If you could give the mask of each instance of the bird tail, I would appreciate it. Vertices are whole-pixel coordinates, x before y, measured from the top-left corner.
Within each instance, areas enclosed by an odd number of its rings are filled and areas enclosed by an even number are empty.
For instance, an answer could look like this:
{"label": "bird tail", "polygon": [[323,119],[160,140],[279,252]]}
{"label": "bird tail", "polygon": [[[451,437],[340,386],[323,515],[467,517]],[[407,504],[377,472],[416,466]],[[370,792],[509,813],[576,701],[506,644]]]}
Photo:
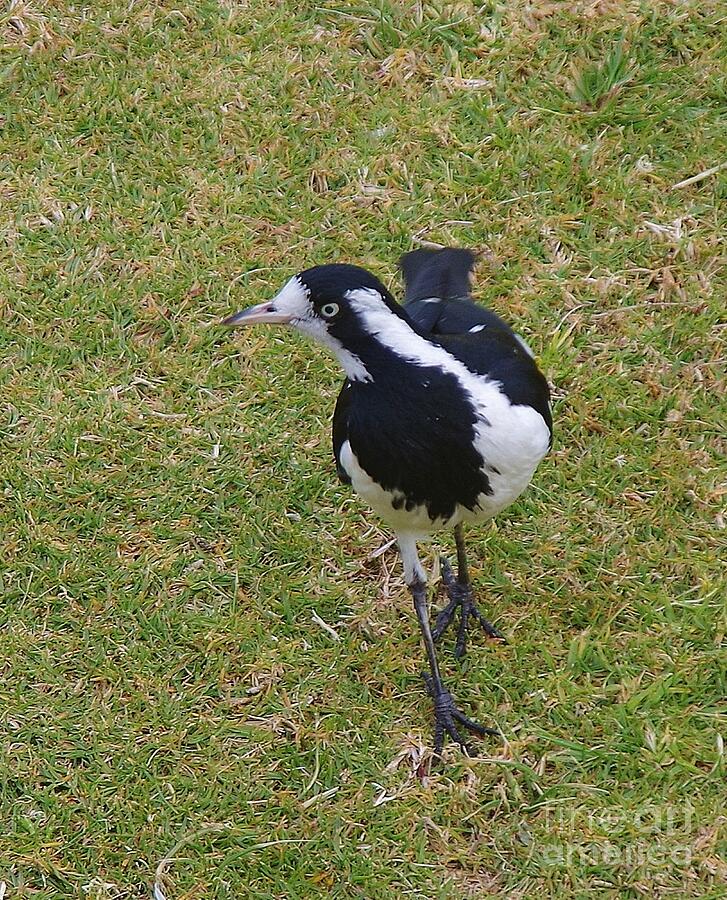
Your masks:
{"label": "bird tail", "polygon": [[462,248],[449,248],[435,249],[422,248],[403,254],[399,262],[405,284],[405,303],[432,298],[443,300],[465,299],[470,297],[470,281],[476,258],[473,251]]}

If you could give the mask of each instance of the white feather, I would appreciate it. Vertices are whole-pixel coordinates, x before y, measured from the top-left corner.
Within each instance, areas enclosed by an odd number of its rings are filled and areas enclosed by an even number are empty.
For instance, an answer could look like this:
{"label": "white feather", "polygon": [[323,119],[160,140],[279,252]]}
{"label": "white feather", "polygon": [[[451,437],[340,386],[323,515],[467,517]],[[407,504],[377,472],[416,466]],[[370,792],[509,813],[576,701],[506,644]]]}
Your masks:
{"label": "white feather", "polygon": [[308,335],[331,350],[339,360],[348,378],[354,381],[372,381],[371,376],[359,357],[349,351],[334,337],[329,333],[325,323],[317,314],[309,296],[309,290],[297,276],[293,276],[284,286],[271,302],[277,310],[291,315],[291,326]]}
{"label": "white feather", "polygon": [[398,519],[409,523],[409,530],[425,533],[437,527],[492,517],[511,503],[527,487],[538,464],[546,454],[550,441],[549,428],[541,415],[530,406],[512,404],[496,381],[472,372],[442,346],[429,341],[415,333],[404,320],[393,314],[377,291],[370,289],[358,289],[348,292],[347,298],[366,329],[382,344],[409,364],[424,367],[434,367],[455,376],[474,408],[477,420],[475,427],[475,444],[485,463],[492,494],[481,494],[474,512],[459,506],[450,520],[431,523],[425,508],[410,511],[394,510],[391,504],[392,496],[375,484],[360,466],[349,446],[346,462],[342,456],[342,462],[355,487],[377,511],[396,528]]}

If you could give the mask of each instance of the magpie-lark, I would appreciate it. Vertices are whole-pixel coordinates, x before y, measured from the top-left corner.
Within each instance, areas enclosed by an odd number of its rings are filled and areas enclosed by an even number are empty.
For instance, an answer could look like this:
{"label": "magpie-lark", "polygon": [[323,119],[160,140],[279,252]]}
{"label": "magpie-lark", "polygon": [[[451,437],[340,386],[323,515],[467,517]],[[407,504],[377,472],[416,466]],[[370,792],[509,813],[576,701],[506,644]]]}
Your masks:
{"label": "magpie-lark", "polygon": [[[459,609],[459,625],[454,654],[464,654],[469,623],[474,618],[491,637],[503,637],[476,607],[469,578],[462,525],[488,520],[513,502],[527,486],[550,445],[552,429],[548,387],[527,345],[499,316],[470,300],[470,280],[476,256],[467,249],[447,248],[439,250],[419,249],[405,255],[400,262],[406,287],[405,304],[400,307],[380,281],[362,268],[341,263],[312,267],[291,278],[272,300],[239,312],[223,321],[230,326],[270,323],[290,325],[316,339],[336,355],[347,376],[336,405],[333,421],[333,448],[338,472],[394,530],[397,536],[406,582],[412,595],[430,670],[424,677],[435,708],[434,750],[440,756],[446,733],[465,748],[460,728],[482,735],[500,732],[477,724],[461,712],[440,677],[435,646]],[[430,628],[425,573],[418,556],[417,542],[440,528],[454,528],[458,567],[457,577],[444,559],[442,573],[449,601]]]}

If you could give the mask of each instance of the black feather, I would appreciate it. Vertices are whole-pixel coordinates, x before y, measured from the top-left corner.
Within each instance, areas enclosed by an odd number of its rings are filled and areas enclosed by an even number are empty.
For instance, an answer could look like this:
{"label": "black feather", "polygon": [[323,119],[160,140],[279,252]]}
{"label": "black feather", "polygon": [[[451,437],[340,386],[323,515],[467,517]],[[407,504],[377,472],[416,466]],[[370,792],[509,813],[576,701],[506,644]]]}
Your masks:
{"label": "black feather", "polygon": [[332,423],[332,443],[337,472],[340,479],[344,484],[351,484],[351,480],[340,462],[341,449],[348,436],[348,416],[351,400],[351,382],[346,380],[338,396],[334,411]]}
{"label": "black feather", "polygon": [[437,339],[453,356],[465,364],[469,370],[499,383],[502,391],[513,405],[527,405],[536,410],[546,422],[552,437],[552,418],[550,408],[550,391],[547,381],[532,358],[523,348],[514,336],[501,330],[485,328],[482,332],[473,334],[443,335]]}
{"label": "black feather", "polygon": [[421,248],[402,255],[399,263],[405,283],[405,303],[434,297],[445,300],[470,297],[470,281],[475,262],[475,255],[471,250],[460,248],[446,248],[435,250]]}
{"label": "black feather", "polygon": [[[550,394],[547,382],[532,359],[525,351],[512,328],[494,312],[471,301],[469,283],[476,256],[471,251],[457,248],[445,248],[440,250],[420,249],[405,254],[399,262],[405,280],[407,301],[403,308],[422,330],[426,331],[472,371],[487,376],[500,383],[506,396],[514,405],[529,405],[542,415],[552,433],[552,420],[549,404]],[[437,297],[440,302],[423,302]],[[484,325],[474,334],[470,330]]]}
{"label": "black feather", "polygon": [[379,360],[379,375],[371,382],[346,382],[339,396],[334,415],[333,430],[334,451],[338,473],[345,483],[350,482],[340,463],[341,448],[347,439],[360,464],[375,482],[388,491],[403,495],[399,506],[394,508],[425,506],[432,520],[450,518],[458,505],[474,510],[481,494],[490,494],[492,490],[479,453],[475,448],[475,412],[470,401],[463,393],[455,376],[435,367],[406,366],[391,352],[389,361]]}
{"label": "black feather", "polygon": [[[405,283],[405,311],[426,333],[439,334],[458,334],[466,332],[478,325],[502,330],[510,334],[514,334],[509,325],[492,311],[471,301],[470,282],[476,258],[472,251],[458,248],[444,248],[440,250],[419,249],[406,254],[399,260]],[[431,302],[434,298],[440,302]]]}
{"label": "black feather", "polygon": [[[333,420],[333,447],[338,475],[345,484],[351,482],[340,462],[341,447],[349,439],[361,465],[378,484],[389,491],[401,491],[410,505],[424,504],[433,518],[450,516],[456,504],[472,509],[480,493],[490,493],[490,485],[482,470],[483,461],[474,449],[474,412],[453,377],[436,368],[407,367],[394,354],[389,362],[376,368],[392,374],[387,378],[376,377],[374,384],[345,381],[336,404]],[[399,307],[387,293],[387,304],[413,323],[415,329],[439,344],[474,373],[486,376],[500,384],[503,392],[514,405],[529,405],[541,415],[552,432],[548,383],[509,325],[495,313],[471,300],[469,284],[476,256],[467,249],[446,248],[439,250],[419,249],[406,254],[399,260],[406,287],[404,307]]]}

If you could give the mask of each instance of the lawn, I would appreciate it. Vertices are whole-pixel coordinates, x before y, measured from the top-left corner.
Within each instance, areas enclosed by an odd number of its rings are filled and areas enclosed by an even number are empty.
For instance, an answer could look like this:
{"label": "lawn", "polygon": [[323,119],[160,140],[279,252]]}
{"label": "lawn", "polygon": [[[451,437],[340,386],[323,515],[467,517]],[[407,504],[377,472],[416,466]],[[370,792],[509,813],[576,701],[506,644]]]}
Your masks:
{"label": "lawn", "polygon": [[[83,3],[14,1],[3,6],[0,120],[0,441],[0,628],[0,898],[150,898],[173,900],[233,898],[725,897],[725,555],[725,236],[727,99],[724,6],[707,0],[448,3],[116,0]],[[506,740],[485,739],[475,760],[448,744],[443,769],[423,776],[431,741],[430,705],[419,674],[424,665],[413,609],[388,532],[335,477],[327,429],[341,377],[333,360],[298,336],[267,328],[230,335],[216,325],[223,315],[267,297],[298,269],[334,259],[362,263],[399,291],[396,260],[423,241],[479,248],[477,297],[518,325],[554,386],[555,442],[528,493],[492,525],[468,532],[473,579],[486,612],[510,637],[504,646],[477,634],[462,665],[443,648],[444,671],[465,712],[502,728]],[[453,541],[445,534],[426,552],[429,566]]]}

